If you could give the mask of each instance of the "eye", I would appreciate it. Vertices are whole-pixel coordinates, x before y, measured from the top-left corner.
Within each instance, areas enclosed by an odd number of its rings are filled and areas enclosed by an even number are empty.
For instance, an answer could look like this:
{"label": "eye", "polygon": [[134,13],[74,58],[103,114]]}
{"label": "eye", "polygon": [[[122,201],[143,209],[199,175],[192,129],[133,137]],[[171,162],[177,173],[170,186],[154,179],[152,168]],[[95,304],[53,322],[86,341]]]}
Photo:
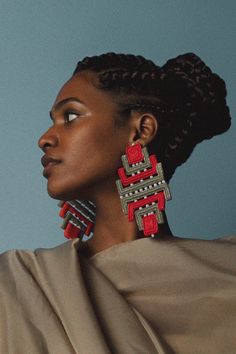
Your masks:
{"label": "eye", "polygon": [[65,119],[66,123],[70,122],[77,118],[79,115],[78,113],[70,112],[65,112]]}

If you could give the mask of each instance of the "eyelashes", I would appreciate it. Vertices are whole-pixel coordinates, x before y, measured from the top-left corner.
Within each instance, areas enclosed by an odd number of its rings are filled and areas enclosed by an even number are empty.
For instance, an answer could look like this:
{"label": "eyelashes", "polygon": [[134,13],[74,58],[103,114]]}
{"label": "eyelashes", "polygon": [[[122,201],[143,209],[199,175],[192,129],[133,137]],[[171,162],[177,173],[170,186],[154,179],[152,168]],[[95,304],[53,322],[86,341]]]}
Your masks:
{"label": "eyelashes", "polygon": [[65,111],[64,117],[65,123],[69,123],[71,122],[80,116],[80,114],[70,111],[66,112]]}
{"label": "eyelashes", "polygon": [[77,111],[71,110],[65,110],[56,115],[55,117],[51,114],[50,113],[50,117],[54,125],[55,125],[60,122],[64,122],[64,124],[68,124],[73,122],[75,120],[81,116],[86,115]]}

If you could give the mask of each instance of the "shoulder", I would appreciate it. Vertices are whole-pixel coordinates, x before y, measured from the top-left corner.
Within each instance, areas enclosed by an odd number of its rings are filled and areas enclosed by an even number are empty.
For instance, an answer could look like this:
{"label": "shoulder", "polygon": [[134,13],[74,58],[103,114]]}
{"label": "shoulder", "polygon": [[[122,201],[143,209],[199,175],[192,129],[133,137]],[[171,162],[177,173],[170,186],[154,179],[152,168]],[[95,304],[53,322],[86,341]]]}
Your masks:
{"label": "shoulder", "polygon": [[0,254],[0,279],[1,287],[4,283],[8,285],[12,282],[13,285],[23,279],[25,280],[30,278],[38,276],[40,273],[45,272],[52,267],[57,263],[65,262],[65,259],[72,253],[76,253],[76,240],[72,241],[68,241],[60,245],[53,248],[38,248],[34,250],[20,249],[14,249],[6,251]]}
{"label": "shoulder", "polygon": [[213,239],[197,238],[190,238],[174,237],[172,240],[173,244],[175,244],[180,247],[183,246],[193,248],[197,247],[202,248],[200,247],[207,248],[224,248],[231,247],[233,248],[233,250],[236,245],[236,235],[227,235],[219,237]]}
{"label": "shoulder", "polygon": [[210,248],[208,249],[215,248],[227,248],[232,246],[233,250],[236,245],[236,235],[225,235],[227,236],[223,236],[216,238],[212,239],[198,238],[188,238],[177,236],[179,237],[176,236],[167,240],[167,241],[163,240],[160,242],[165,242],[170,246],[181,248],[182,247],[198,249],[205,248]]}
{"label": "shoulder", "polygon": [[175,238],[172,242],[172,255],[177,257],[183,261],[187,265],[192,264],[196,267],[200,266],[204,268],[220,269],[232,273],[236,274],[236,266],[235,262],[236,252],[236,235],[229,235],[210,240],[201,239],[197,239]]}
{"label": "shoulder", "polygon": [[163,274],[168,273],[170,269],[184,273],[191,268],[192,272],[198,271],[201,269],[203,273],[210,269],[217,269],[236,274],[236,266],[235,262],[236,252],[236,235],[226,236],[212,240],[172,237],[168,239],[154,238],[143,238],[119,244],[98,253],[90,258],[90,262],[97,267],[104,269],[110,269],[112,263],[112,273],[116,268],[120,269],[123,265],[123,269],[127,270],[127,267],[133,267],[137,272],[137,268],[141,273],[144,268],[153,269],[162,269]]}

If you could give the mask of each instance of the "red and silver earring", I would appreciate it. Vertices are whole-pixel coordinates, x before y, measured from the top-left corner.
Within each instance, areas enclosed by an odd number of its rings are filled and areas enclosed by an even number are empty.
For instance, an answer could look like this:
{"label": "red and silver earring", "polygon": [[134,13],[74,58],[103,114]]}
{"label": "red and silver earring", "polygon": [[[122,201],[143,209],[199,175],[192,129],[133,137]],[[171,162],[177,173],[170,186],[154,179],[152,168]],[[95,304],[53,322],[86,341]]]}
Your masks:
{"label": "red and silver earring", "polygon": [[121,156],[123,167],[118,169],[118,174],[120,178],[116,183],[121,202],[122,209],[124,214],[128,214],[128,220],[133,221],[135,217],[138,227],[138,229],[143,231],[144,235],[154,237],[158,232],[158,224],[164,223],[164,220],[162,212],[165,208],[165,201],[171,199],[171,195],[167,184],[164,179],[164,175],[161,163],[157,161],[156,155],[149,155],[146,147],[142,147],[140,143],[134,143],[126,147],[126,154]]}
{"label": "red and silver earring", "polygon": [[91,201],[73,200],[71,201],[61,201],[57,204],[61,209],[59,215],[64,219],[62,225],[61,223],[61,228],[64,229],[64,236],[69,239],[79,238],[81,241],[85,241],[89,238],[93,236],[93,232],[95,220],[95,205]]}

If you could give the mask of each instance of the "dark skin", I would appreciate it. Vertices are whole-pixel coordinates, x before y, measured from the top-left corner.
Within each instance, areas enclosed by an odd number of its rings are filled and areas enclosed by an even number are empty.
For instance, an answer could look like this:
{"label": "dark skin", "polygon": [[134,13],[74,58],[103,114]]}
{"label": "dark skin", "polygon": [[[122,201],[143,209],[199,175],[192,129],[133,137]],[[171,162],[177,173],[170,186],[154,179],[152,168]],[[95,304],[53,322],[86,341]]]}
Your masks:
{"label": "dark skin", "polygon": [[[130,118],[125,125],[118,127],[115,123],[115,117],[118,108],[116,102],[109,93],[95,87],[93,83],[96,78],[95,73],[84,71],[73,76],[62,88],[58,94],[52,108],[51,113],[53,124],[39,139],[38,144],[45,154],[62,162],[52,167],[47,176],[48,181],[47,188],[49,195],[53,198],[60,200],[86,199],[96,203],[96,220],[93,238],[87,241],[84,250],[87,256],[91,256],[114,245],[144,237],[142,232],[138,230],[135,220],[129,223],[127,215],[123,215],[119,196],[115,182],[118,178],[117,169],[122,166],[121,155],[125,154],[126,145],[137,142],[146,147],[152,140],[158,131],[158,124],[155,116],[149,113],[132,112]],[[159,237],[169,238],[173,237],[166,218],[165,224],[159,225]]]}

